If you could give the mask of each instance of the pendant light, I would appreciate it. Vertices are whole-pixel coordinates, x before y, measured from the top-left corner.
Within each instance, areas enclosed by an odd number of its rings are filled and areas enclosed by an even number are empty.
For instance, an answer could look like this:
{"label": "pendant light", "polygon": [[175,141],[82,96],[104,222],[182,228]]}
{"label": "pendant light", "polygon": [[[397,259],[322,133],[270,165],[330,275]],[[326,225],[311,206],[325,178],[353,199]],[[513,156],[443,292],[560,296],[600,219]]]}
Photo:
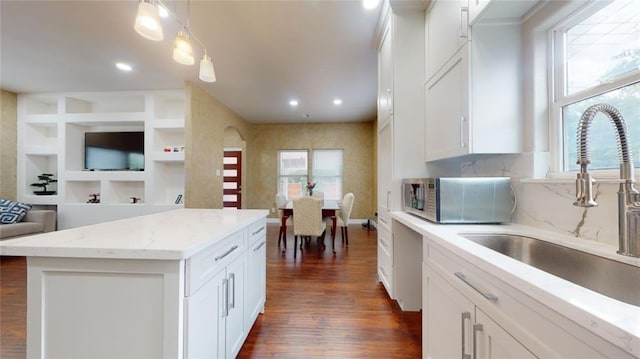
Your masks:
{"label": "pendant light", "polygon": [[216,81],[216,78],[214,68],[211,59],[207,54],[206,48],[205,53],[203,57],[200,62],[200,66],[199,79],[203,81],[212,83]]}
{"label": "pendant light", "polygon": [[177,62],[186,65],[193,65],[195,62],[193,55],[193,50],[191,42],[188,33],[181,29],[178,33],[174,41],[173,59]]}
{"label": "pendant light", "polygon": [[163,32],[157,7],[150,3],[143,0],[141,0],[139,4],[136,18],[134,28],[141,36],[154,41],[163,41]]}

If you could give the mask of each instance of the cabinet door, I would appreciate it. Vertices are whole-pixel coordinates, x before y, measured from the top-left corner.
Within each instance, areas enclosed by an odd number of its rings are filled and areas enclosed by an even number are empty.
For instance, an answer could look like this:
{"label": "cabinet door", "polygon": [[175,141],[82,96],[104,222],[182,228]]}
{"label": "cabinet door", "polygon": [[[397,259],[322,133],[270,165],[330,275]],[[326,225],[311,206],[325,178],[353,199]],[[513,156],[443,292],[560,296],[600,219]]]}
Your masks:
{"label": "cabinet door", "polygon": [[433,359],[470,358],[472,354],[472,342],[471,338],[474,307],[473,303],[445,281],[440,275],[436,273],[427,265],[423,264],[423,310],[423,357]]}
{"label": "cabinet door", "polygon": [[387,214],[392,208],[392,191],[393,165],[393,118],[392,116],[391,121],[387,122],[383,128],[379,129],[378,138],[378,204],[379,210],[378,210],[380,218],[388,218]]}
{"label": "cabinet door", "polygon": [[469,89],[469,83],[468,46],[464,46],[425,86],[425,130],[426,134],[425,153],[425,160],[428,161],[463,155],[469,153],[469,113],[468,109]]}
{"label": "cabinet door", "polygon": [[378,123],[381,123],[388,119],[393,112],[393,59],[392,48],[391,27],[389,24],[385,30],[380,46],[378,56],[378,60],[379,66],[378,70],[379,74],[378,93]]}
{"label": "cabinet door", "polygon": [[426,16],[427,35],[426,44],[426,79],[429,80],[455,54],[468,40],[468,10],[467,8],[468,0],[437,0]]}
{"label": "cabinet door", "polygon": [[258,315],[263,311],[266,295],[266,238],[262,237],[248,250],[247,275],[245,289],[245,330],[249,332]]}
{"label": "cabinet door", "polygon": [[537,358],[530,351],[514,338],[510,335],[482,311],[476,308],[476,323],[474,326],[474,342],[476,354],[474,357],[484,359],[493,359],[512,358],[516,359]]}
{"label": "cabinet door", "polygon": [[225,313],[224,306],[226,303],[225,296],[226,282],[224,269],[212,278],[190,297],[185,298],[185,358],[217,358],[221,348],[224,350],[224,317]]}
{"label": "cabinet door", "polygon": [[244,286],[246,273],[247,257],[246,252],[237,259],[227,266],[227,277],[228,289],[227,300],[226,335],[225,343],[226,347],[226,358],[235,358],[241,348],[246,337],[247,329],[245,329],[244,316],[244,307],[245,299]]}

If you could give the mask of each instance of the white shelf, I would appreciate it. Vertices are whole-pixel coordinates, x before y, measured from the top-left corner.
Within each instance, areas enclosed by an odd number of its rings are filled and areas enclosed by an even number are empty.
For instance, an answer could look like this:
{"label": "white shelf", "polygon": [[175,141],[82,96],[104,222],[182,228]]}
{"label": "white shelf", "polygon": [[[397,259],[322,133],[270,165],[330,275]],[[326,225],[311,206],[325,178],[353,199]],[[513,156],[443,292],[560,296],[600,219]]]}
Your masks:
{"label": "white shelf", "polygon": [[185,153],[183,152],[153,152],[150,154],[150,158],[152,161],[159,162],[183,162],[185,158]]}
{"label": "white shelf", "polygon": [[[58,226],[62,229],[81,225],[183,207],[174,203],[178,194],[184,194],[185,179],[184,160],[184,125],[185,107],[184,90],[154,91],[27,94],[18,94],[18,199],[35,204],[57,204],[59,209],[74,209],[60,212]],[[84,171],[84,140],[86,132],[125,132],[145,131],[145,171]],[[57,190],[58,194],[53,196],[35,196],[30,184],[37,181],[37,176],[43,173],[53,173],[59,182],[47,189]],[[97,204],[87,204],[91,193],[99,193],[101,202]],[[139,198],[141,203],[131,204],[131,197]],[[63,218],[72,214],[80,218]],[[164,148],[170,148],[172,152],[164,152]],[[174,146],[180,152],[173,152]]]}

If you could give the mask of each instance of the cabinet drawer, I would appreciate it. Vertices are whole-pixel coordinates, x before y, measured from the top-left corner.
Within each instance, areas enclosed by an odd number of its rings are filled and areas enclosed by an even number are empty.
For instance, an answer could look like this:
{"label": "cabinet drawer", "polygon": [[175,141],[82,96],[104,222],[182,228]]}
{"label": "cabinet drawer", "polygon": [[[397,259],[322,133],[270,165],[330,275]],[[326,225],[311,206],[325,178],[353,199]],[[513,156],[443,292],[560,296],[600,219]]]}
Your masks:
{"label": "cabinet drawer", "polygon": [[240,256],[246,249],[246,228],[233,234],[203,250],[192,257],[187,259],[186,264],[186,272],[185,295],[189,296],[196,292],[197,290],[229,263]]}
{"label": "cabinet drawer", "polygon": [[263,219],[249,226],[248,231],[248,245],[251,246],[257,241],[266,237],[266,220]]}
{"label": "cabinet drawer", "polygon": [[392,263],[390,258],[387,253],[379,248],[378,251],[378,266],[377,270],[379,279],[385,287],[390,297],[393,298],[393,272]]}

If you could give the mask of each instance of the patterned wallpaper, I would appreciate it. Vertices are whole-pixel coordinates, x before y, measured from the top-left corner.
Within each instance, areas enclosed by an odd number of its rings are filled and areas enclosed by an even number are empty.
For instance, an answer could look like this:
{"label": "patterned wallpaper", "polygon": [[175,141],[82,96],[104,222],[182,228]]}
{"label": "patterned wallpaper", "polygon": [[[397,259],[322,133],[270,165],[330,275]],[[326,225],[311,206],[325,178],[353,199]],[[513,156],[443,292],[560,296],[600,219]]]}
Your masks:
{"label": "patterned wallpaper", "polygon": [[0,198],[11,199],[15,200],[17,195],[17,185],[16,181],[17,171],[17,94],[0,90]]}
{"label": "patterned wallpaper", "polygon": [[[332,149],[344,149],[344,170],[343,193],[353,192],[355,197],[354,206],[351,217],[359,219],[372,218],[375,211],[374,197],[376,182],[374,121],[357,123],[329,123],[253,125],[251,129],[251,136],[247,143],[248,149],[247,167],[249,172],[247,189],[249,196],[248,208],[272,208],[277,187],[277,151],[283,149],[291,150]],[[270,217],[277,217],[277,214],[271,214]]]}

